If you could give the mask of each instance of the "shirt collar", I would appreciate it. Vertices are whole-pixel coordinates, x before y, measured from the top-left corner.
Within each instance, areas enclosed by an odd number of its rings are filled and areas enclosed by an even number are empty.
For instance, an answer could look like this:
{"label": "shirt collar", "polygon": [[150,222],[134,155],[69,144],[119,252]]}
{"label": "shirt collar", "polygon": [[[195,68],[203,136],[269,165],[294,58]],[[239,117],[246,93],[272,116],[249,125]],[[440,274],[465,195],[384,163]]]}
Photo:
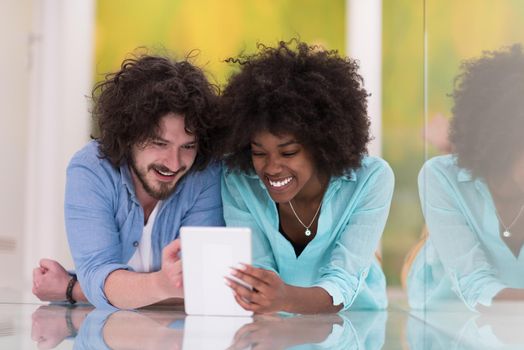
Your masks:
{"label": "shirt collar", "polygon": [[475,180],[472,175],[470,170],[463,168],[459,167],[458,164],[458,158],[456,154],[452,155],[453,164],[458,168],[457,177],[457,181],[460,182],[468,182],[473,181]]}
{"label": "shirt collar", "polygon": [[340,178],[343,180],[354,182],[357,181],[357,175],[355,170],[354,169],[350,169],[352,170],[346,171],[346,173]]}
{"label": "shirt collar", "polygon": [[457,181],[460,182],[472,182],[474,183],[476,188],[481,191],[489,191],[486,184],[484,180],[480,178],[474,178],[469,170],[461,168],[458,172],[457,175]]}
{"label": "shirt collar", "polygon": [[[488,202],[492,203],[491,195],[488,187],[486,182],[482,179],[478,177],[476,179],[472,176],[470,171],[466,169],[460,168],[457,174],[457,182],[473,182],[475,187]],[[490,205],[494,207],[493,204]]]}
{"label": "shirt collar", "polygon": [[131,174],[128,163],[126,162],[122,162],[119,168],[121,177],[121,180],[123,184],[127,189],[133,201],[139,204],[138,199],[137,200]]}
{"label": "shirt collar", "polygon": [[470,171],[466,169],[462,169],[462,167],[457,174],[457,180],[460,182],[468,182],[473,180],[473,178]]}

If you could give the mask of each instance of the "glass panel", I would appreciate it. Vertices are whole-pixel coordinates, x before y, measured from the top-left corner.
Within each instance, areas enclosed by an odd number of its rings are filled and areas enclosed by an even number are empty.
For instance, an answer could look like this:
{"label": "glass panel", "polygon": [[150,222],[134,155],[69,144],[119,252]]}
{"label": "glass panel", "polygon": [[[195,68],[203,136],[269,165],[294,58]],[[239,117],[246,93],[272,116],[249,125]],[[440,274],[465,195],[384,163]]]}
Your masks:
{"label": "glass panel", "polygon": [[408,282],[408,295],[414,316],[424,320],[427,325],[436,327],[474,347],[513,344],[524,345],[517,328],[510,326],[522,313],[524,257],[521,253],[524,236],[524,50],[521,44],[524,40],[524,3],[520,1],[479,1],[425,0],[425,117],[426,161],[418,177],[419,192],[428,235],[424,237],[417,255],[410,267]]}
{"label": "glass panel", "polygon": [[383,121],[383,156],[391,166],[395,174],[395,189],[388,220],[382,241],[383,255],[383,268],[386,275],[391,297],[394,297],[395,291],[401,291],[401,284],[405,283],[406,275],[403,266],[405,258],[418,240],[423,224],[422,214],[420,210],[416,180],[418,172],[424,161],[424,142],[422,137],[423,123],[423,44],[422,39],[423,17],[423,7],[420,2],[391,0],[383,0],[383,70],[382,74],[383,88],[382,109]]}

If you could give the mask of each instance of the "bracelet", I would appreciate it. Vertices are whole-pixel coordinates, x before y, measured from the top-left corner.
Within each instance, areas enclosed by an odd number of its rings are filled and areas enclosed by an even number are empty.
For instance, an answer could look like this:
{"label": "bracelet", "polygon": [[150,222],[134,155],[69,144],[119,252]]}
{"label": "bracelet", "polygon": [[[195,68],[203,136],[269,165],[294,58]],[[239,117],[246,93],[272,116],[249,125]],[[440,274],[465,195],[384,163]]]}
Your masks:
{"label": "bracelet", "polygon": [[66,291],[66,298],[68,302],[72,305],[74,305],[76,302],[73,297],[73,288],[77,281],[77,277],[76,275],[72,275],[71,279],[69,280],[68,285]]}
{"label": "bracelet", "polygon": [[72,319],[72,313],[74,308],[67,308],[65,318],[66,319],[66,323],[69,333],[70,333],[69,336],[74,338],[77,334],[77,331],[74,326]]}

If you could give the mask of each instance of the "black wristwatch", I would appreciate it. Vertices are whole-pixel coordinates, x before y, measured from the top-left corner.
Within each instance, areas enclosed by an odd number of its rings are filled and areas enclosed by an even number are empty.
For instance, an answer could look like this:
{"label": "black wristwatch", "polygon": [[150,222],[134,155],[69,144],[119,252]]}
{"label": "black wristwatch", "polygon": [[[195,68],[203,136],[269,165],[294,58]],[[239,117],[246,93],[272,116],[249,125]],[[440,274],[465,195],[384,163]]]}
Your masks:
{"label": "black wristwatch", "polygon": [[77,277],[76,275],[72,275],[71,279],[69,281],[66,291],[66,298],[68,302],[72,305],[73,305],[77,302],[76,301],[73,297],[73,289],[77,281]]}

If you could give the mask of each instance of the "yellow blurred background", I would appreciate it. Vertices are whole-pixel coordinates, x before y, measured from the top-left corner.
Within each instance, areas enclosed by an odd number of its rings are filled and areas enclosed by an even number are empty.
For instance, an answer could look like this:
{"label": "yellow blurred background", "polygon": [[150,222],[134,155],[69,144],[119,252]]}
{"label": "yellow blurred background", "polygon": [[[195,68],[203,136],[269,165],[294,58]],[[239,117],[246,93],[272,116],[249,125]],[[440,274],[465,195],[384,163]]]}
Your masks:
{"label": "yellow blurred background", "polygon": [[97,79],[101,79],[99,74],[117,69],[124,57],[138,47],[147,47],[157,51],[166,50],[181,58],[193,50],[200,51],[196,63],[202,66],[220,83],[224,83],[229,72],[228,65],[223,63],[224,59],[244,51],[249,52],[254,50],[257,42],[272,44],[280,40],[298,37],[309,43],[319,44],[344,52],[345,0],[326,1],[306,0],[253,1],[237,0],[199,0],[195,1],[173,0],[154,0],[145,2],[138,0],[113,0],[111,1],[98,1],[96,13],[95,57]]}

